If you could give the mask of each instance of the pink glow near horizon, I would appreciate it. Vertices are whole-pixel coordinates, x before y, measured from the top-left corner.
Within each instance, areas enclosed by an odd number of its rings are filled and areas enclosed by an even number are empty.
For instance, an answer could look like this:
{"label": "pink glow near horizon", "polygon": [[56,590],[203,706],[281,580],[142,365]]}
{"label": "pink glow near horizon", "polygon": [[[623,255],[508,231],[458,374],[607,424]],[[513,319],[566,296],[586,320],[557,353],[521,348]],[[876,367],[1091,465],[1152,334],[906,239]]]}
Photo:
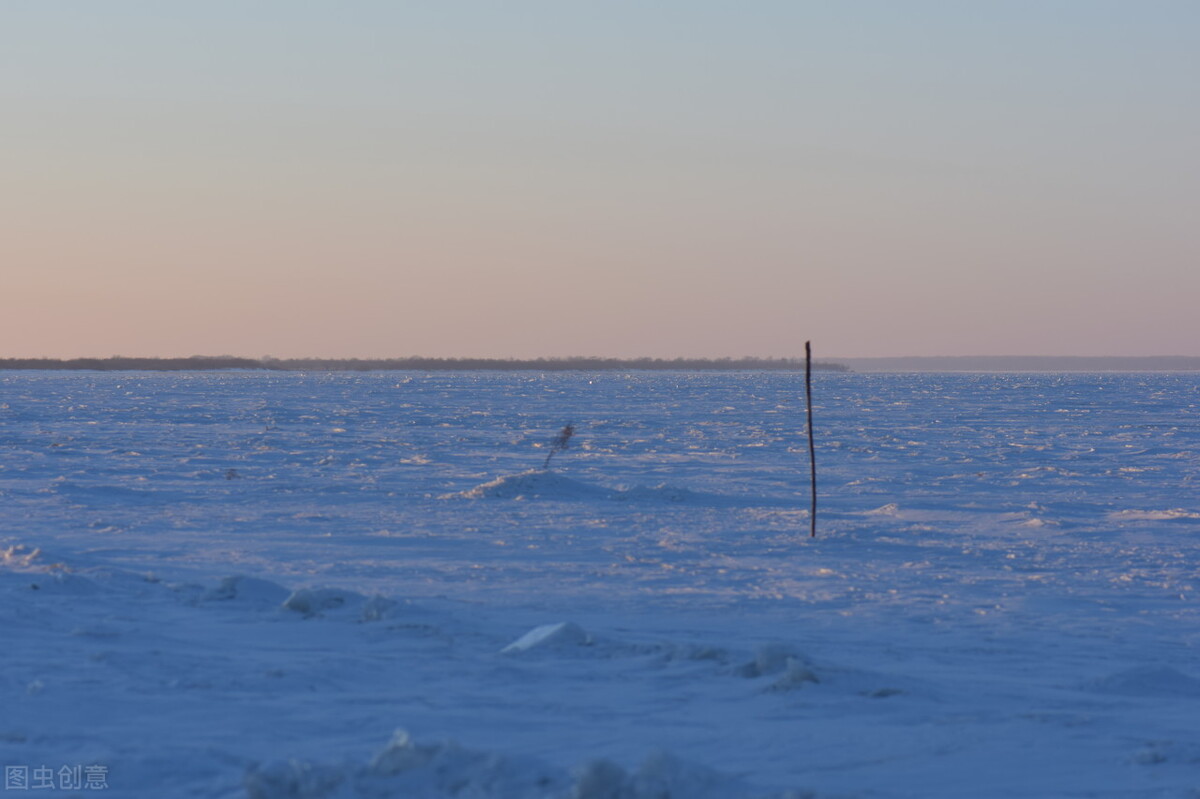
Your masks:
{"label": "pink glow near horizon", "polygon": [[796,356],[810,338],[825,356],[1000,354],[1197,354],[1200,237],[1193,210],[1200,179],[1197,30],[1200,8],[1184,3],[1079,2],[954,9],[942,4],[761,4],[751,13],[714,4],[612,5],[602,13],[536,3],[516,12],[479,4],[471,12],[364,2],[331,9],[221,2],[185,9],[119,2],[99,8],[26,5],[0,10],[5,128],[0,357],[223,354],[288,357]]}

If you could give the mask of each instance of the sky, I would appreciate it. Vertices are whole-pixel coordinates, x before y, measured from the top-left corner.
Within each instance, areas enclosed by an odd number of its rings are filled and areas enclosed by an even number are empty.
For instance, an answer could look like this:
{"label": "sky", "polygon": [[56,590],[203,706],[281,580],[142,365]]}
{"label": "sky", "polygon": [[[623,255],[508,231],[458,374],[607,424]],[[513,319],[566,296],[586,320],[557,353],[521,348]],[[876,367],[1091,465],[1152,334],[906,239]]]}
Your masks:
{"label": "sky", "polygon": [[955,0],[488,2],[209,0],[205,2],[8,0],[0,15],[0,357],[241,355],[286,357],[797,356],[809,338],[821,356],[1200,354],[1200,4],[1191,0],[1011,0],[963,3]]}

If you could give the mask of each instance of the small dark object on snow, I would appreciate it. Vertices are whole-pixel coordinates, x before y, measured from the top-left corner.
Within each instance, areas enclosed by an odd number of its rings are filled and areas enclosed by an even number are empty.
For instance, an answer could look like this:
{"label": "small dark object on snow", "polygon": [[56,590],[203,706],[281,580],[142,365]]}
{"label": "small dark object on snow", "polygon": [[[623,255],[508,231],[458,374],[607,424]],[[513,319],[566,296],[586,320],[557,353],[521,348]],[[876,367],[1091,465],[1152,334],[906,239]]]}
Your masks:
{"label": "small dark object on snow", "polygon": [[573,424],[568,423],[559,433],[552,442],[551,448],[543,465],[543,469],[548,469],[550,461],[554,454],[568,447],[570,439],[574,433],[575,429]]}

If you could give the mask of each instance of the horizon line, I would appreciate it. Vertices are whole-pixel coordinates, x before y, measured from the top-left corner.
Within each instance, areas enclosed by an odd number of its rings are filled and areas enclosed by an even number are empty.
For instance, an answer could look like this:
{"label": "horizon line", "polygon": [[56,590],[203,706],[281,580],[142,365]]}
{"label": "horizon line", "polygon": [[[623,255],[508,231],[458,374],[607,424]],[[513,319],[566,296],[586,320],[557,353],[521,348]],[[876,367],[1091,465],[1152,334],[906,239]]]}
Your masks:
{"label": "horizon line", "polygon": [[[57,356],[45,355],[14,355],[0,356],[0,362],[13,361],[203,360],[233,359],[262,362],[291,361],[393,361],[397,360],[490,361],[557,361],[580,360],[618,361],[711,361],[718,362],[741,361],[805,361],[805,355],[742,355],[734,356],[700,355],[639,355],[635,356],[585,355],[490,356],[484,355],[393,355],[379,356],[345,355],[328,356],[314,355],[277,356],[271,355],[253,356],[225,353],[217,355],[194,354],[190,355],[132,355],[116,354],[104,356],[90,355]],[[1004,354],[981,354],[831,355],[821,357],[827,360],[904,360],[937,359],[976,360],[991,359],[1087,359],[1098,360],[1193,359],[1200,360],[1200,354],[1085,355],[1069,353],[1048,355],[1037,354],[1008,353]]]}

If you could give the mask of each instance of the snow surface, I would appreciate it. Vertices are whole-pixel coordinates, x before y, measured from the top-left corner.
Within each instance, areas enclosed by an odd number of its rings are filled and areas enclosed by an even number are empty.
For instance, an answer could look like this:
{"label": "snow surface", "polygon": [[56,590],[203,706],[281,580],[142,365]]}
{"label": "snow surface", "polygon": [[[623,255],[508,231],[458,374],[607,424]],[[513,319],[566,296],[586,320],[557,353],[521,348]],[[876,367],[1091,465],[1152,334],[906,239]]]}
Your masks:
{"label": "snow surface", "polygon": [[[104,765],[112,797],[552,797],[556,799],[740,799],[744,797],[1200,797],[1200,626],[1197,612],[1200,445],[1200,377],[1186,374],[816,375],[816,424],[822,488],[818,538],[809,540],[802,376],[773,373],[493,374],[114,374],[9,372],[0,375],[0,758],[6,766]],[[569,420],[578,432],[549,472],[537,470],[554,435]]]}

